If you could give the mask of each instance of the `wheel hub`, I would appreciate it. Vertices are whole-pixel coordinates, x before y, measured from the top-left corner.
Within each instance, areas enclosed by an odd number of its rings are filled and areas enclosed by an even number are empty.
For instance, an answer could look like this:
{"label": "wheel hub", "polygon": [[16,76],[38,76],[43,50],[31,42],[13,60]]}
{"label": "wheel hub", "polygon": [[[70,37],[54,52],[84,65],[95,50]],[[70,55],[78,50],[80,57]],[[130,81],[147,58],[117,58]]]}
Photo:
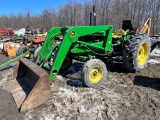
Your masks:
{"label": "wheel hub", "polygon": [[[24,49],[22,50],[22,54],[23,54],[28,50]],[[28,54],[24,57],[29,57],[31,55],[29,54]]]}
{"label": "wheel hub", "polygon": [[102,69],[98,66],[95,67],[91,70],[89,74],[89,78],[92,83],[96,83],[100,81],[103,75],[103,73]]}

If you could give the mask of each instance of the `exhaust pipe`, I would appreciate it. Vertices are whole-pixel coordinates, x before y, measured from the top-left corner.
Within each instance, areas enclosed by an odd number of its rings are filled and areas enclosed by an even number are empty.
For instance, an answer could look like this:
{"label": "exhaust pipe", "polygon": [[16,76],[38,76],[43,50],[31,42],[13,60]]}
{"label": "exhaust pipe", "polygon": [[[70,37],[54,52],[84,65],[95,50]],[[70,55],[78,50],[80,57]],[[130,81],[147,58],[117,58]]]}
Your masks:
{"label": "exhaust pipe", "polygon": [[90,26],[96,26],[96,19],[95,6],[93,6],[93,12],[90,12]]}

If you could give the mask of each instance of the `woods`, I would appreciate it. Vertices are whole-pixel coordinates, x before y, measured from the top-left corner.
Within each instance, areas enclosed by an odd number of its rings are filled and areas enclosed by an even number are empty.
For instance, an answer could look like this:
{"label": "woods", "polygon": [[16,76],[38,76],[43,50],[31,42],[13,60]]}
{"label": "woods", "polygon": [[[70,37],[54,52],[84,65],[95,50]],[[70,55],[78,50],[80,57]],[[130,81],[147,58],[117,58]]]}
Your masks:
{"label": "woods", "polygon": [[37,14],[35,15],[31,13],[33,12],[29,7],[26,11],[26,13],[19,13],[15,15],[12,14],[8,15],[1,15],[0,18],[0,26],[3,27],[7,27],[15,29],[19,29],[28,25],[29,25],[34,29],[39,28],[43,28],[47,30],[53,27],[62,26],[89,25],[89,15],[92,10],[92,7],[94,3],[96,7],[97,21],[97,25],[104,25],[108,24],[113,25],[115,30],[121,28],[122,20],[127,20],[127,19],[131,20],[134,27],[136,27],[140,28],[144,23],[147,19],[149,17],[153,18],[152,19],[152,26],[151,33],[154,34],[160,33],[160,0],[82,0],[82,2],[78,2],[78,0],[69,0],[64,4],[59,6],[58,9],[52,8],[50,7],[43,10],[41,14]]}

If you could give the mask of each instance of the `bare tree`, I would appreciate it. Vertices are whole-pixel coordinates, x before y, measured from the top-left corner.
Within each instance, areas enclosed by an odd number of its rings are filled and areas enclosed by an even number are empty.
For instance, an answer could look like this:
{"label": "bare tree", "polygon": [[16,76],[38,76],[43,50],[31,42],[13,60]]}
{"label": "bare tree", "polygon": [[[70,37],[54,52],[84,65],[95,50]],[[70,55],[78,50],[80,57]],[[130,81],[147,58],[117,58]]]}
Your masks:
{"label": "bare tree", "polygon": [[160,33],[160,0],[83,0],[79,3],[78,0],[69,0],[64,4],[59,6],[57,10],[53,8],[49,7],[48,8],[43,10],[41,14],[35,15],[33,15],[30,8],[28,7],[25,14],[19,13],[17,15],[11,14],[7,16],[8,15],[1,15],[0,18],[0,25],[6,27],[11,27],[14,29],[18,29],[28,25],[32,26],[34,28],[44,28],[47,30],[51,28],[51,27],[60,26],[66,26],[89,25],[90,13],[92,10],[92,6],[94,5],[96,6],[97,22],[98,25],[105,25],[109,24],[113,25],[115,30],[117,29],[121,29],[122,23],[123,20],[130,19],[135,27],[141,28],[147,18],[150,17],[152,18],[152,27],[151,31],[153,35],[154,34]]}

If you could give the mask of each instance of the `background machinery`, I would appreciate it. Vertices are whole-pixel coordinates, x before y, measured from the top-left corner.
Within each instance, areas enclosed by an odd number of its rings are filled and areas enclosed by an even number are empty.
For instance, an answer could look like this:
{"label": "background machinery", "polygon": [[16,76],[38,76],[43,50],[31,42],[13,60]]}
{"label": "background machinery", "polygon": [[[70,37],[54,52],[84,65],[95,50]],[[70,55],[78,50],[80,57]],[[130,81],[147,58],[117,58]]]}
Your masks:
{"label": "background machinery", "polygon": [[2,37],[13,36],[14,34],[13,30],[10,28],[0,27],[0,37]]}

